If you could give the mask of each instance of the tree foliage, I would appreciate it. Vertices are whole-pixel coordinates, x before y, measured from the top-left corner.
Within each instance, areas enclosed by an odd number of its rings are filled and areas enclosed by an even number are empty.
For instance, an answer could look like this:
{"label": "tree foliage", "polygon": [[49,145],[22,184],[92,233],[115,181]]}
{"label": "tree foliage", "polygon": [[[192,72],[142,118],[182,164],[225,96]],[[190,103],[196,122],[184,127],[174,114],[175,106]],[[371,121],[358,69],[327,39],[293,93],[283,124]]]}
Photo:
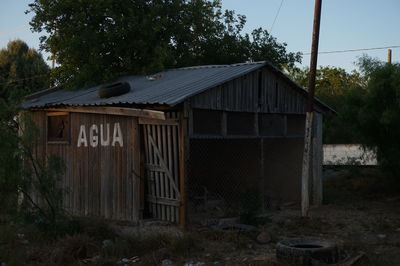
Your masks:
{"label": "tree foliage", "polygon": [[[63,163],[55,157],[50,157],[45,160],[39,160],[34,156],[35,128],[28,118],[21,113],[19,105],[23,97],[33,92],[48,88],[49,81],[48,68],[40,53],[30,48],[21,40],[9,41],[6,49],[0,50],[0,133],[0,215],[9,214],[16,215],[22,210],[25,214],[29,213],[38,215],[48,223],[54,221],[60,214],[60,194],[55,185],[57,180],[63,172]],[[44,200],[44,204],[40,206],[35,203],[30,196],[30,190],[34,190]],[[21,194],[25,200],[22,201]],[[25,117],[23,123],[20,122]]]}
{"label": "tree foliage", "polygon": [[[324,143],[360,143],[361,139],[354,129],[354,125],[351,114],[357,112],[366,83],[366,76],[356,71],[349,73],[342,68],[326,66],[322,66],[317,70],[316,79],[316,97],[337,111],[337,115],[324,117]],[[308,68],[302,69],[293,68],[290,73],[291,77],[299,84],[306,88],[308,83]]]}
{"label": "tree foliage", "polygon": [[84,0],[80,1],[58,0],[51,1],[43,0],[35,0],[28,11],[34,14],[31,24],[33,31],[47,33],[40,39],[42,48],[53,54],[59,65],[56,71],[58,81],[72,88],[87,86],[106,81],[125,74],[141,74],[150,73],[167,68],[209,64],[222,64],[243,62],[249,60],[268,60],[280,67],[293,65],[301,60],[301,54],[286,52],[286,43],[280,43],[265,30],[257,29],[250,34],[243,34],[243,28],[246,22],[246,17],[228,10],[223,11],[219,0],[110,0]]}
{"label": "tree foliage", "polygon": [[398,139],[400,135],[400,64],[395,64],[391,65],[385,64],[375,64],[371,70],[366,91],[362,96],[362,103],[359,107],[357,114],[354,120],[357,126],[359,134],[362,136],[363,144],[371,148],[376,148],[378,153],[379,159],[383,166],[397,176],[400,175],[399,165],[400,151],[400,143]]}
{"label": "tree foliage", "polygon": [[39,90],[46,89],[49,87],[49,69],[41,54],[34,49],[28,47],[26,43],[20,40],[15,40],[9,42],[6,48],[0,50],[0,100],[16,103],[24,96]]}

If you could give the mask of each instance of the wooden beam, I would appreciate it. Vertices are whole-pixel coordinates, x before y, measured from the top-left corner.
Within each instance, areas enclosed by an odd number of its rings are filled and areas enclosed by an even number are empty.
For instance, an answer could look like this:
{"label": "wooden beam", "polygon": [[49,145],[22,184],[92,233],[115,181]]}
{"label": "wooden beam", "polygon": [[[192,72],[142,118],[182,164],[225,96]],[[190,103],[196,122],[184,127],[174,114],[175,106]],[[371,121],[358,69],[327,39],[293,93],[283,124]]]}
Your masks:
{"label": "wooden beam", "polygon": [[221,118],[221,135],[223,136],[227,136],[227,113],[226,111],[222,111]]}
{"label": "wooden beam", "polygon": [[179,200],[175,200],[167,198],[165,198],[155,197],[151,195],[147,195],[146,197],[147,201],[152,203],[159,204],[163,204],[171,206],[179,207],[180,205],[180,204]]}
{"label": "wooden beam", "polygon": [[58,116],[67,115],[70,113],[66,112],[47,112],[46,115],[49,116]]}
{"label": "wooden beam", "polygon": [[175,126],[179,125],[179,120],[177,119],[170,119],[162,120],[146,118],[139,118],[139,124],[154,125],[171,125]]}
{"label": "wooden beam", "polygon": [[260,137],[259,122],[259,117],[257,112],[254,113],[254,118],[253,125],[254,135],[258,137],[259,135]]}
{"label": "wooden beam", "polygon": [[188,126],[188,122],[186,118],[182,118],[181,123],[179,129],[179,175],[180,184],[179,182],[180,193],[180,197],[179,220],[179,224],[184,230],[186,227],[186,214],[187,216],[186,210],[187,206],[186,193],[187,167],[188,158],[189,150],[189,143],[187,133]]}
{"label": "wooden beam", "polygon": [[70,107],[54,108],[34,109],[37,110],[41,110],[51,112],[70,112],[85,113],[102,114],[113,115],[126,116],[130,116],[148,118],[162,120],[166,120],[164,112],[145,109],[126,108],[120,107],[110,107],[98,106],[100,107],[88,106],[89,107],[83,106],[85,107]]}

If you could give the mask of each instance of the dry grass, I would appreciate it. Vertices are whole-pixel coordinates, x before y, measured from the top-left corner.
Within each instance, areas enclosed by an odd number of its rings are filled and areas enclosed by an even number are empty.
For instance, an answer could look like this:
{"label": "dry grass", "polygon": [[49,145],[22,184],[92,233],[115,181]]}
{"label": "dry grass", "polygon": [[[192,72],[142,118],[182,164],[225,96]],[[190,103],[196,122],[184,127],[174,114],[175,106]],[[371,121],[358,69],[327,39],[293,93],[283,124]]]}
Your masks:
{"label": "dry grass", "polygon": [[[151,234],[118,234],[107,224],[101,221],[83,220],[78,222],[79,232],[71,235],[65,235],[56,239],[48,238],[34,227],[12,225],[3,219],[0,225],[0,262],[7,262],[7,265],[115,265],[123,258],[141,258],[132,265],[160,265],[164,259],[169,259],[179,266],[189,261],[206,263],[206,265],[212,265],[217,262],[221,265],[285,265],[275,259],[274,252],[275,245],[279,240],[291,237],[316,237],[336,239],[341,243],[342,259],[363,252],[367,254],[366,262],[372,265],[400,265],[400,197],[394,195],[382,196],[382,190],[370,187],[377,183],[373,176],[365,173],[357,176],[349,175],[328,181],[325,190],[329,194],[325,205],[311,210],[311,218],[300,218],[298,206],[270,212],[266,214],[270,222],[258,227],[260,231],[268,231],[271,236],[271,242],[263,245],[256,243],[254,234],[235,231],[219,231],[209,228],[191,228],[188,232],[168,234],[156,231]],[[104,245],[103,240],[107,240],[112,244]]]}

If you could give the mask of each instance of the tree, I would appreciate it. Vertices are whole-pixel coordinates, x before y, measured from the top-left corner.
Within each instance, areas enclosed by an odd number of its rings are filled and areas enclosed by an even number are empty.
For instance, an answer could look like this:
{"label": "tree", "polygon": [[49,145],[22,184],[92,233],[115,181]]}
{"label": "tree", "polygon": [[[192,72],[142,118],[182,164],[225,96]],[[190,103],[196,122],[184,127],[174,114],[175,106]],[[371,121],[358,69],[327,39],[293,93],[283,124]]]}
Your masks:
{"label": "tree", "polygon": [[16,103],[24,96],[39,90],[45,89],[49,87],[49,69],[41,54],[34,49],[28,47],[26,43],[20,40],[9,41],[7,48],[0,50],[0,100]]}
{"label": "tree", "polygon": [[[337,111],[337,115],[333,116],[324,117],[324,143],[360,143],[361,139],[354,129],[353,116],[357,112],[361,103],[363,91],[365,90],[366,79],[364,75],[354,70],[350,73],[339,67],[321,66],[317,71],[316,80],[316,97]],[[292,68],[289,75],[299,84],[306,88],[308,79],[308,69],[300,69]]]}
{"label": "tree", "polygon": [[363,142],[366,146],[377,150],[380,162],[386,169],[397,177],[400,175],[399,165],[400,151],[400,145],[398,140],[400,133],[400,64],[394,64],[392,65],[380,63],[363,61],[369,63],[366,65],[374,67],[368,69],[370,72],[367,88],[362,98],[362,104],[359,109],[354,121],[357,126],[358,132],[362,137]]}
{"label": "tree", "polygon": [[0,211],[12,210],[14,213],[17,209],[17,198],[23,188],[27,183],[24,177],[26,173],[24,167],[22,158],[26,155],[28,145],[32,142],[27,140],[28,135],[21,135],[21,128],[16,118],[20,110],[19,104],[23,97],[36,91],[48,88],[49,80],[49,69],[42,57],[40,53],[28,47],[27,44],[20,40],[15,40],[8,43],[7,48],[0,50],[0,151]]}
{"label": "tree", "polygon": [[44,32],[48,34],[41,37],[41,47],[52,54],[59,65],[55,71],[58,82],[70,88],[88,86],[111,80],[122,75],[152,73],[161,69],[196,65],[237,63],[249,60],[269,60],[280,68],[301,61],[300,53],[287,53],[285,43],[280,43],[265,30],[257,29],[251,34],[241,34],[246,21],[245,16],[237,15],[232,11],[223,11],[219,0],[110,0],[100,0],[96,1],[86,0],[79,1],[57,0],[53,1],[35,0],[28,11],[34,13],[31,23],[32,29],[37,32]]}

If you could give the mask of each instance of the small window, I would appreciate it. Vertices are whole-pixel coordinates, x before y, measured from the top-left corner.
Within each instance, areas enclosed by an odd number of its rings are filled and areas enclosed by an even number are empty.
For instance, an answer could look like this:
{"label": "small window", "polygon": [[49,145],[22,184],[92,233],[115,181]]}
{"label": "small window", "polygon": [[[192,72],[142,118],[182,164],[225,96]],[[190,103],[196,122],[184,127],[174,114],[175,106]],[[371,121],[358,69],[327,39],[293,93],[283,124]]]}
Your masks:
{"label": "small window", "polygon": [[69,114],[65,112],[53,112],[51,113],[47,113],[47,140],[50,142],[69,142],[70,128],[69,118]]}
{"label": "small window", "polygon": [[244,113],[228,112],[227,115],[227,131],[228,135],[242,135],[244,136],[249,135],[253,135],[255,134],[254,123],[254,117],[255,119],[254,113]]}
{"label": "small window", "polygon": [[193,122],[194,132],[195,134],[216,135],[221,135],[221,122],[222,112],[218,111],[203,110],[199,109],[195,109],[194,111],[193,109],[193,116],[194,124]]}
{"label": "small window", "polygon": [[288,136],[304,136],[305,130],[305,115],[297,115],[291,114],[293,115],[287,115],[287,132]]}
{"label": "small window", "polygon": [[265,136],[283,136],[284,134],[284,116],[279,114],[259,114],[259,127],[260,135]]}

